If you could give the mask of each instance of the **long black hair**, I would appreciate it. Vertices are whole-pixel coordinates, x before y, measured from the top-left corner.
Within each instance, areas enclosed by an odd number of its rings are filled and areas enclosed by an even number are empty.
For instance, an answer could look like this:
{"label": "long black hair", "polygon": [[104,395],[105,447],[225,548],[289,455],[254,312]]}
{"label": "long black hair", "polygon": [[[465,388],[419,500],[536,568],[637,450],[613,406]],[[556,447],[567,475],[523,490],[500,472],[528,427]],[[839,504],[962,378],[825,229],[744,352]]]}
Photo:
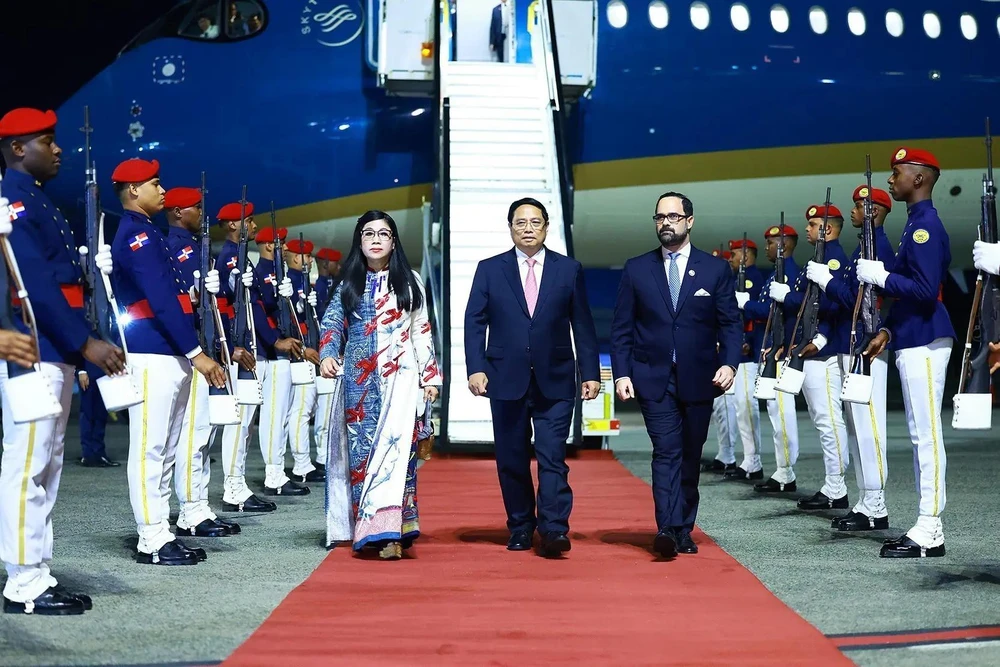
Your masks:
{"label": "long black hair", "polygon": [[388,273],[390,289],[396,296],[398,308],[409,313],[421,307],[423,302],[421,290],[407,259],[400,240],[396,223],[388,213],[378,210],[369,210],[358,219],[354,232],[352,245],[341,271],[342,284],[341,293],[342,303],[345,315],[354,312],[360,301],[365,288],[368,265],[361,248],[361,231],[367,223],[384,219],[390,229],[393,237],[393,249],[389,258]]}

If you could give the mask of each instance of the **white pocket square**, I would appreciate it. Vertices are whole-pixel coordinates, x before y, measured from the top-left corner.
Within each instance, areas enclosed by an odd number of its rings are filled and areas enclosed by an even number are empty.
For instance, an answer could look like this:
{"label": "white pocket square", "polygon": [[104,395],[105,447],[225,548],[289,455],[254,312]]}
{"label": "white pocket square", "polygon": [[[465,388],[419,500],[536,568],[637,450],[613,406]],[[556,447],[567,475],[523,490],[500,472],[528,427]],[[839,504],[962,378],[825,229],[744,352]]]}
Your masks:
{"label": "white pocket square", "polygon": [[702,296],[711,296],[709,292],[702,288],[699,288],[693,295],[697,297]]}

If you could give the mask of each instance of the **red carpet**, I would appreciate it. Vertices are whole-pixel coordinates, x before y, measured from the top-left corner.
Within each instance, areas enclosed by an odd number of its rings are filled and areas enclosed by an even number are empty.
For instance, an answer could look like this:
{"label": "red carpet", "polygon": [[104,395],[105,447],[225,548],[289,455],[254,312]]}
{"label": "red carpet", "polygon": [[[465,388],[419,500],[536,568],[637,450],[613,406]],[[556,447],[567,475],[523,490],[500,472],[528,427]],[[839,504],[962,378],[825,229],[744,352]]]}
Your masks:
{"label": "red carpet", "polygon": [[349,548],[337,547],[304,583],[294,590],[224,665],[547,665],[552,664],[617,665],[852,665],[833,643],[771,594],[756,578],[701,532],[694,534],[701,553],[660,562],[652,553],[652,502],[650,488],[615,461],[587,460],[571,462],[570,480],[576,499],[571,521],[572,550],[564,560],[547,560],[528,552],[507,553],[502,502],[492,460],[432,460],[418,473],[418,496],[423,534],[408,559],[390,562],[352,557]]}

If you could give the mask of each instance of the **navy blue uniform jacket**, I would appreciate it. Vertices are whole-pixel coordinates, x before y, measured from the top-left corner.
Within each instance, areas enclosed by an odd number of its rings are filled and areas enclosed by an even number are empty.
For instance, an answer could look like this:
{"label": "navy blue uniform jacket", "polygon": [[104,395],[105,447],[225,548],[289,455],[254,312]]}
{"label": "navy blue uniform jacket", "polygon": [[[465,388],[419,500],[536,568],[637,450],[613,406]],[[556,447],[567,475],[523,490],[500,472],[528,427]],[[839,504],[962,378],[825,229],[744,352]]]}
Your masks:
{"label": "navy blue uniform jacket", "polygon": [[543,395],[550,399],[574,399],[579,391],[576,374],[577,365],[570,335],[570,324],[576,345],[582,381],[599,381],[600,377],[596,330],[587,300],[582,265],[577,261],[546,248],[545,258],[534,316],[529,317],[514,249],[481,261],[476,271],[465,315],[465,350],[468,375],[484,372],[488,377],[487,397],[499,400],[519,400],[527,394],[532,372]]}
{"label": "navy blue uniform jacket", "polygon": [[[715,374],[723,364],[735,368],[740,364],[742,341],[741,320],[735,296],[734,275],[727,261],[692,247],[681,285],[676,313],[671,303],[661,248],[626,261],[619,287],[611,328],[611,353],[614,378],[630,377],[638,399],[660,401],[666,393],[672,362],[672,352],[676,350],[677,398],[685,402],[712,401],[724,391],[712,383]],[[703,296],[694,296],[699,292],[708,292]]]}

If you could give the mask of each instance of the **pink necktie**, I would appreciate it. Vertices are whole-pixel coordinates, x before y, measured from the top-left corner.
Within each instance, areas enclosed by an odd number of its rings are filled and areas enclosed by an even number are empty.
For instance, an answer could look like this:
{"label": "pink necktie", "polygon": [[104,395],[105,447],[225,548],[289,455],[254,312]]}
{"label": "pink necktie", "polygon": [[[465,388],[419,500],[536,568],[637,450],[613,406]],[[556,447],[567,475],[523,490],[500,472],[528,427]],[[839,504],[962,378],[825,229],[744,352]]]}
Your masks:
{"label": "pink necktie", "polygon": [[528,307],[529,315],[533,317],[538,295],[538,287],[536,277],[534,270],[534,265],[538,262],[533,257],[526,260],[528,267],[528,271],[524,287],[526,303]]}

